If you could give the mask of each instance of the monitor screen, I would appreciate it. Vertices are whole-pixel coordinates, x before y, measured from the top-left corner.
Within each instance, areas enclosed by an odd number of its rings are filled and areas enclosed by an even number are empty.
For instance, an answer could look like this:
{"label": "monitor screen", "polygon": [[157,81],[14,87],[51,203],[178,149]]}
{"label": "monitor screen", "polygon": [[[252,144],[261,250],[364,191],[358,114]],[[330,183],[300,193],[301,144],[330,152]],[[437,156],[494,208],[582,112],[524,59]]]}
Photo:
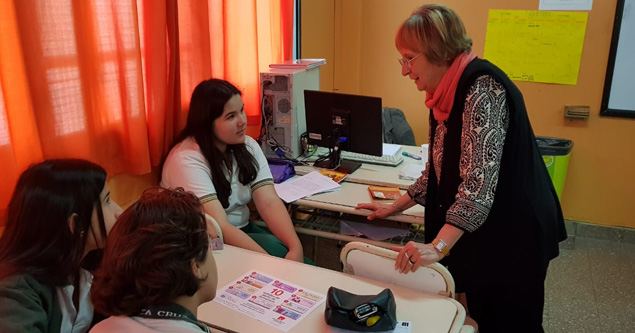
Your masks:
{"label": "monitor screen", "polygon": [[378,156],[382,156],[383,129],[382,124],[382,98],[318,91],[304,90],[305,104],[306,124],[308,143],[322,147],[333,148],[339,137],[347,137],[347,142],[341,143],[340,149],[357,153]]}

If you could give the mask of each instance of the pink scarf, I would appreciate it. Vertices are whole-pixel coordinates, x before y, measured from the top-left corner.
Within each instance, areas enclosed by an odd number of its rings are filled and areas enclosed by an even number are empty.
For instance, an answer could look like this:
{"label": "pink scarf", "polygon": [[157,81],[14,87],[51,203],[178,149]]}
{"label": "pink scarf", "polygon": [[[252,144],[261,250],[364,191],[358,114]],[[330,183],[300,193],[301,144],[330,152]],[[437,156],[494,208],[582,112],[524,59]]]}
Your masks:
{"label": "pink scarf", "polygon": [[472,52],[468,53],[462,53],[458,56],[455,59],[442,78],[433,94],[427,93],[425,103],[428,108],[432,109],[436,120],[440,122],[447,120],[451,111],[458,82],[466,66],[476,57],[475,53]]}

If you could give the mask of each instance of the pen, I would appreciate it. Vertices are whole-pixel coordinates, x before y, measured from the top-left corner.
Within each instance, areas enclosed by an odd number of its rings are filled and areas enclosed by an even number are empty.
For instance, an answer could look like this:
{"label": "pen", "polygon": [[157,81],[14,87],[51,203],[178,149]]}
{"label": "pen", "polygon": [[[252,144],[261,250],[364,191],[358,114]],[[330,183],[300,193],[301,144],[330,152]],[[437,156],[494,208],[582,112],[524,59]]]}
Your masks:
{"label": "pen", "polygon": [[421,157],[404,151],[403,153],[402,151],[402,155],[405,156],[412,158],[416,160],[420,160],[422,159]]}

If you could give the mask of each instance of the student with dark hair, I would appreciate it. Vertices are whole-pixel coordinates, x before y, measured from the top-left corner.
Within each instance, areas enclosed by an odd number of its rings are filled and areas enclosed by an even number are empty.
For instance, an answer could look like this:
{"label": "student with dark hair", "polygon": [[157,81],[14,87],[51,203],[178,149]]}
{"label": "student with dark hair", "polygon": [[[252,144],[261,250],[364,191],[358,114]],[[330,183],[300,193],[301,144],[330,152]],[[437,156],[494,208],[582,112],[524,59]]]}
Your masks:
{"label": "student with dark hair", "polygon": [[[297,261],[303,261],[303,249],[286,209],[273,187],[273,179],[265,157],[261,149],[254,139],[246,135],[247,122],[240,90],[227,81],[215,79],[200,82],[192,94],[186,127],[179,136],[163,164],[161,182],[162,187],[182,187],[198,196],[203,204],[206,213],[210,215],[219,223],[224,239],[228,244]],[[259,214],[273,235],[249,222],[250,211],[247,205],[252,199]]]}
{"label": "student with dark hair", "polygon": [[196,319],[198,305],[214,299],[217,285],[217,269],[210,247],[205,218],[198,197],[181,189],[172,190],[155,187],[145,191],[137,202],[127,209],[119,218],[108,239],[101,267],[96,271],[91,298],[96,310],[111,317],[97,324],[90,332],[142,332],[151,331],[174,332],[191,332],[210,331],[207,327]]}
{"label": "student with dark hair", "polygon": [[8,207],[7,224],[0,240],[0,332],[87,332],[93,320],[93,308],[89,296],[93,277],[90,272],[82,268],[88,253],[104,246],[106,237],[122,209],[110,199],[110,193],[106,184],[106,171],[99,166],[85,160],[64,159],[60,160],[49,160],[30,166],[19,178]]}

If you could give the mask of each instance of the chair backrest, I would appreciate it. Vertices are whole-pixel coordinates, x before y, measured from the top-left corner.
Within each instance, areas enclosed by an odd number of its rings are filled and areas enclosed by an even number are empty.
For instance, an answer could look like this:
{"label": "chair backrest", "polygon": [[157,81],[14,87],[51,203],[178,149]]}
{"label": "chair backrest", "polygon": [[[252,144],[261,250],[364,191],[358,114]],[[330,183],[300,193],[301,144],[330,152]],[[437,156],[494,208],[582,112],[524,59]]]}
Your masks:
{"label": "chair backrest", "polygon": [[416,145],[414,133],[405,116],[402,110],[388,107],[382,107],[382,120],[384,136],[384,143],[388,143],[413,146]]}
{"label": "chair backrest", "polygon": [[393,268],[398,253],[388,249],[361,242],[349,242],[342,250],[340,256],[344,272],[413,289],[432,294],[437,294],[449,297],[457,306],[458,312],[449,332],[471,333],[478,332],[478,324],[466,314],[465,308],[455,299],[455,284],[450,272],[443,266],[437,263],[420,267],[414,272],[407,274],[401,274]]}
{"label": "chair backrest", "polygon": [[211,224],[214,228],[218,237],[219,238],[224,241],[224,238],[220,226],[216,220],[211,216],[207,214],[205,214],[206,219],[208,223],[208,227]]}
{"label": "chair backrest", "polygon": [[413,289],[432,294],[438,294],[452,298],[454,298],[454,292],[455,288],[454,281],[448,270],[440,264],[436,263],[426,266],[422,266],[413,273],[406,274],[402,274],[394,269],[394,264],[398,253],[394,251],[362,242],[350,242],[344,246],[341,252],[340,259],[343,265],[343,272]]}

